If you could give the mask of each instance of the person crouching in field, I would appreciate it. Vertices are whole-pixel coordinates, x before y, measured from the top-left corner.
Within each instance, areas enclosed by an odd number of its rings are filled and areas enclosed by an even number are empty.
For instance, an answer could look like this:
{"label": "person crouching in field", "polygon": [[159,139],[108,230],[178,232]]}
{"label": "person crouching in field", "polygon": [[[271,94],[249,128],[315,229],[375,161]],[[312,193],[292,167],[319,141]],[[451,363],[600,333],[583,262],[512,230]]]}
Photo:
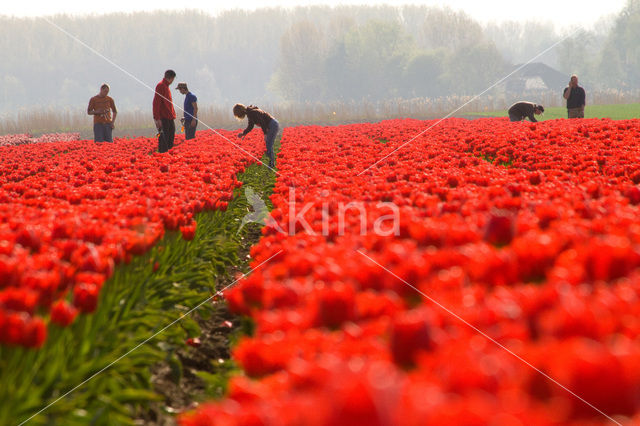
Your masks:
{"label": "person crouching in field", "polygon": [[544,111],[544,107],[530,102],[518,102],[509,107],[508,114],[511,122],[519,121],[523,121],[526,117],[532,122],[537,122],[537,121],[534,115],[541,115]]}
{"label": "person crouching in field", "polygon": [[113,142],[112,131],[115,126],[115,120],[117,115],[117,111],[113,100],[108,94],[110,89],[107,84],[103,84],[98,94],[90,99],[87,111],[87,115],[93,115],[94,127],[94,142]]}
{"label": "person crouching in field", "polygon": [[255,106],[246,106],[242,104],[236,104],[233,108],[233,113],[236,118],[241,120],[246,116],[248,120],[248,124],[245,130],[237,135],[241,139],[252,130],[255,124],[261,127],[265,136],[265,139],[267,154],[269,158],[269,167],[273,168],[275,164],[274,159],[274,153],[273,148],[275,139],[279,129],[279,122],[269,114]]}

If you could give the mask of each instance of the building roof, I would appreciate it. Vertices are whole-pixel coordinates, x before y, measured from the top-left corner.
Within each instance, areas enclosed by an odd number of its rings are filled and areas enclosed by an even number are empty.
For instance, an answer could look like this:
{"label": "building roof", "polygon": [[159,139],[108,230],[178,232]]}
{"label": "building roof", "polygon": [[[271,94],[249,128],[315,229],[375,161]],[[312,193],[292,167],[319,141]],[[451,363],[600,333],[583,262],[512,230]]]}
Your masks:
{"label": "building roof", "polygon": [[570,76],[563,73],[541,62],[537,62],[524,65],[521,64],[513,66],[511,72],[521,67],[523,68],[519,70],[507,80],[507,90],[521,91],[525,88],[527,80],[534,79],[541,79],[548,90],[562,90],[566,85]]}

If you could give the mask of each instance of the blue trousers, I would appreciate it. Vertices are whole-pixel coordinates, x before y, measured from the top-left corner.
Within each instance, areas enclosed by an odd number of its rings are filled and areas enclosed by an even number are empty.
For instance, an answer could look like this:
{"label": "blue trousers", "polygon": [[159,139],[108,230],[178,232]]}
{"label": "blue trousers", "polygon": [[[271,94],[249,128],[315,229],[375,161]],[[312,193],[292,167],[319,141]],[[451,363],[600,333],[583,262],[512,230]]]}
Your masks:
{"label": "blue trousers", "polygon": [[277,120],[274,119],[269,123],[268,130],[265,134],[265,139],[267,154],[270,160],[270,167],[273,167],[275,163],[274,153],[273,148],[276,136],[278,132],[279,128],[279,124]]}
{"label": "blue trousers", "polygon": [[192,121],[190,120],[185,119],[184,125],[185,139],[186,140],[190,140],[195,138],[197,123],[197,119],[196,122],[196,127],[191,127]]}

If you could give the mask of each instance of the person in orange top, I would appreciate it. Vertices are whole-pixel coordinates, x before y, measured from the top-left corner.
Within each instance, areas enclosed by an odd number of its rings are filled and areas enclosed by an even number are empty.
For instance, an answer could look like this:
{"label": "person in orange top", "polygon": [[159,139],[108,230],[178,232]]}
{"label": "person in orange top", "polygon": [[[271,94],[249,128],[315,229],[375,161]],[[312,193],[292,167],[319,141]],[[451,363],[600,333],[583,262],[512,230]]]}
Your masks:
{"label": "person in orange top", "polygon": [[113,99],[107,95],[110,89],[107,84],[102,84],[99,94],[90,99],[87,111],[88,115],[93,115],[94,125],[94,142],[113,142],[112,131],[115,126],[115,120],[117,115],[117,111]]}
{"label": "person in orange top", "polygon": [[174,146],[175,126],[174,120],[176,116],[169,87],[176,77],[176,73],[172,70],[165,71],[163,80],[158,83],[155,90],[155,94],[153,100],[153,116],[156,127],[159,131],[158,144],[158,151],[161,153],[166,152]]}

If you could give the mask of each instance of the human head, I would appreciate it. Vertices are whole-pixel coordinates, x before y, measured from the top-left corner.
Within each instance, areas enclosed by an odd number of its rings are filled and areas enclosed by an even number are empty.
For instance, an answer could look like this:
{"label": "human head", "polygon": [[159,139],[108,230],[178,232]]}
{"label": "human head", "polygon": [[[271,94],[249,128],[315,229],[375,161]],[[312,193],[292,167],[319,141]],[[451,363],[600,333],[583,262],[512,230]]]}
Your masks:
{"label": "human head", "polygon": [[108,84],[107,85],[106,83],[101,86],[99,94],[101,96],[107,96],[109,92],[110,88]]}
{"label": "human head", "polygon": [[246,115],[246,106],[242,104],[239,103],[234,105],[233,109],[233,113],[235,117],[239,119],[243,119]]}
{"label": "human head", "polygon": [[166,70],[164,74],[164,77],[170,85],[173,82],[176,76],[176,72],[170,69],[168,70]]}
{"label": "human head", "polygon": [[578,79],[577,75],[573,74],[575,75],[572,75],[570,80],[573,86],[577,86],[578,84]]}
{"label": "human head", "polygon": [[538,115],[542,114],[544,111],[544,107],[541,105],[535,105],[534,109],[534,113]]}
{"label": "human head", "polygon": [[180,83],[178,83],[176,89],[182,94],[187,94],[189,91],[186,83],[182,82]]}

